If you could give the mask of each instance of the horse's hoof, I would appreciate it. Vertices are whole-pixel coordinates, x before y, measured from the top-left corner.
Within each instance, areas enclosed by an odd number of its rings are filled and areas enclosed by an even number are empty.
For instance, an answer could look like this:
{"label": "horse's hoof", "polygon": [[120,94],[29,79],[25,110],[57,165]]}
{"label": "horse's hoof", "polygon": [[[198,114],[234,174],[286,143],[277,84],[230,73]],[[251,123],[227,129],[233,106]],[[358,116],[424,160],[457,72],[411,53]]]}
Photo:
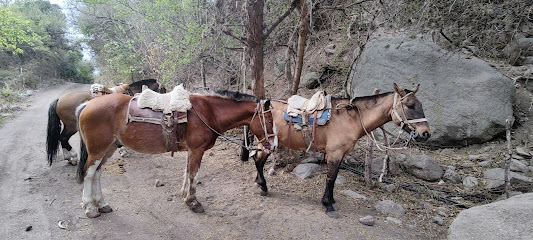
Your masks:
{"label": "horse's hoof", "polygon": [[113,211],[113,209],[108,205],[105,206],[100,208],[97,210],[101,213],[109,213]]}
{"label": "horse's hoof", "polygon": [[268,191],[265,191],[261,190],[260,193],[261,196],[267,196],[268,195]]}
{"label": "horse's hoof", "polygon": [[98,210],[94,209],[92,210],[86,210],[85,215],[89,218],[95,218],[101,215],[101,214]]}
{"label": "horse's hoof", "polygon": [[68,163],[73,166],[77,166],[78,162],[77,160],[70,160]]}
{"label": "horse's hoof", "polygon": [[330,212],[326,212],[326,215],[330,217],[331,218],[336,219],[340,217],[340,215],[335,211],[328,211]]}
{"label": "horse's hoof", "polygon": [[195,213],[202,213],[204,212],[204,208],[202,206],[199,202],[196,202],[194,203],[189,206],[191,210]]}

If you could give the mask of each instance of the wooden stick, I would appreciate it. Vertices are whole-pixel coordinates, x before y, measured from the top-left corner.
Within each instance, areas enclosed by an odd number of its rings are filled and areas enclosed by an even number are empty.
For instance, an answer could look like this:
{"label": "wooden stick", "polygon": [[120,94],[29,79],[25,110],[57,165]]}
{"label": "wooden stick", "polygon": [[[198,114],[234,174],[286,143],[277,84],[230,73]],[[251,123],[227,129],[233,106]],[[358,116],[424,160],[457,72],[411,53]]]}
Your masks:
{"label": "wooden stick", "polygon": [[509,174],[510,168],[510,164],[512,157],[513,150],[512,146],[511,137],[511,129],[513,125],[514,121],[514,117],[510,116],[507,120],[506,118],[507,128],[506,134],[508,149],[508,157],[505,161],[504,167],[505,173],[504,171],[505,187],[506,197],[509,198],[510,184]]}

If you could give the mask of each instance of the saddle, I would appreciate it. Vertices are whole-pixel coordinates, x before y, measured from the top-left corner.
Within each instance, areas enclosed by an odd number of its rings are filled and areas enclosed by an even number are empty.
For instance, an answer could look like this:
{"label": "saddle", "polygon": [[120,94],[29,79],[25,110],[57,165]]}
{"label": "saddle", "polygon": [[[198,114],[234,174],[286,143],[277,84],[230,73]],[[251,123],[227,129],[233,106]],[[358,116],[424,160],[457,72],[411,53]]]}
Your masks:
{"label": "saddle", "polygon": [[130,100],[127,113],[127,123],[138,122],[157,124],[161,125],[163,136],[164,136],[167,150],[171,152],[171,156],[177,149],[177,145],[180,139],[176,130],[178,124],[187,122],[187,112],[192,106],[189,99],[190,93],[181,85],[175,87],[171,93],[160,94],[149,89],[145,89],[142,93],[137,94]]}
{"label": "saddle", "polygon": [[[318,91],[309,99],[296,95],[291,96],[288,100],[287,109],[283,114],[284,119],[293,126],[295,130],[300,130],[304,141],[308,145],[307,152],[314,144],[316,150],[315,138],[316,134],[316,127],[327,124],[331,117],[331,95],[326,95],[325,91]],[[306,126],[309,124],[313,125],[311,129]]]}
{"label": "saddle", "polygon": [[331,96],[325,94],[325,91],[318,91],[309,99],[296,95],[291,96],[288,100],[287,111],[282,115],[286,121],[290,121],[296,125],[296,123],[301,130],[301,126],[306,126],[309,124],[315,124],[319,126],[324,125],[328,123],[331,117]]}

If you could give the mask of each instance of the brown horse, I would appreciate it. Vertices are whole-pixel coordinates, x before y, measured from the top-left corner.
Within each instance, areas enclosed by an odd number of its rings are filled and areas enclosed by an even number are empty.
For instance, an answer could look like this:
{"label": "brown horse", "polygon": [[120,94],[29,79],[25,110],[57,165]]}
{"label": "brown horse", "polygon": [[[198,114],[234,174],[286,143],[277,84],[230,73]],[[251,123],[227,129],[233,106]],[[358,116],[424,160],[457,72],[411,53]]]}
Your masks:
{"label": "brown horse", "polygon": [[[75,114],[76,108],[81,104],[94,98],[94,95],[90,89],[69,92],[62,95],[51,103],[48,112],[47,139],[47,159],[50,166],[57,153],[60,142],[61,143],[63,154],[63,159],[69,161],[69,164],[76,165],[78,161],[77,153],[72,148],[68,141],[78,130],[77,125],[77,120]],[[128,84],[122,84],[120,85],[109,89],[109,92],[121,93],[126,94],[131,94]]]}
{"label": "brown horse", "polygon": [[[79,110],[79,124],[80,134],[82,138],[80,163],[78,167],[78,182],[84,182],[83,201],[86,216],[91,218],[99,216],[101,212],[111,212],[112,210],[103,200],[100,183],[100,178],[104,164],[117,148],[117,145],[123,145],[137,152],[153,154],[168,152],[161,125],[141,122],[126,123],[128,105],[133,97],[116,94],[111,94],[91,100],[84,107]],[[215,93],[190,95],[191,109],[187,111],[187,123],[178,124],[175,131],[178,151],[188,150],[187,165],[181,192],[185,202],[194,212],[204,212],[203,208],[196,198],[196,185],[197,175],[204,152],[213,147],[218,136],[229,129],[244,125],[249,125],[251,131],[265,147],[266,152],[277,147],[270,105],[270,101],[259,101],[255,96],[227,91],[222,91]]]}
{"label": "brown horse", "polygon": [[[71,165],[76,165],[78,161],[77,153],[74,151],[69,143],[69,139],[78,131],[77,120],[75,114],[76,108],[81,104],[94,98],[93,95],[89,89],[69,92],[64,94],[52,102],[49,108],[48,114],[47,141],[47,159],[50,166],[58,151],[59,144],[61,144],[63,152],[63,159],[68,161]],[[128,84],[123,84],[109,89],[108,93],[121,93],[133,96],[133,95],[142,91],[142,86],[145,85],[150,89],[155,91],[162,92],[166,91],[166,89],[160,87],[160,86],[155,79],[147,79]]]}
{"label": "brown horse", "polygon": [[[352,100],[346,99],[332,99],[331,119],[327,125],[317,127],[314,139],[317,151],[327,154],[327,173],[326,186],[322,201],[329,216],[336,217],[333,206],[334,201],[333,194],[334,185],[343,156],[353,150],[358,139],[386,123],[392,121],[406,131],[411,133],[411,137],[417,140],[427,140],[430,136],[430,129],[423,112],[422,105],[415,95],[418,90],[418,86],[412,90],[405,90],[394,84],[395,92],[384,93],[377,95],[356,98]],[[283,113],[287,108],[287,104],[279,102],[272,101],[273,108],[272,112],[277,129],[277,133],[280,143],[290,149],[297,150],[304,150],[308,149],[301,131],[296,131],[283,117]],[[269,154],[265,152],[259,152],[254,158],[258,172],[256,180],[262,191],[261,195],[266,195],[268,190],[263,174],[263,168]]]}

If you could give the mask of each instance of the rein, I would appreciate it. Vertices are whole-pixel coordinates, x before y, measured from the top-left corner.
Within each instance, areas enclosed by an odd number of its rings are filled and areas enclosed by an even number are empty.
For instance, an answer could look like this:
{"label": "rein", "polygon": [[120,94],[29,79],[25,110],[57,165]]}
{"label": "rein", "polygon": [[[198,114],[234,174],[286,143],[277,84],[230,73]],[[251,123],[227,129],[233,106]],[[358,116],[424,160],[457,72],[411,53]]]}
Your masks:
{"label": "rein", "polygon": [[[275,134],[268,134],[266,127],[266,123],[265,114],[266,113],[271,111],[271,109],[264,111],[264,100],[261,100],[261,101],[257,103],[257,106],[254,111],[254,115],[253,115],[251,120],[249,121],[252,122],[253,121],[255,117],[259,115],[259,120],[262,127],[265,132],[265,137],[259,141],[257,142],[261,143],[264,141],[268,139],[268,137],[275,136]],[[230,142],[245,148],[250,151],[251,150],[263,150],[259,148],[253,148],[248,144],[246,138],[245,140],[245,144],[242,144],[233,139],[227,137],[222,134],[210,126],[209,125],[201,116],[197,111],[194,106],[192,104],[192,108],[196,114],[204,124],[205,125],[212,131],[218,135],[218,137],[225,141]]]}

